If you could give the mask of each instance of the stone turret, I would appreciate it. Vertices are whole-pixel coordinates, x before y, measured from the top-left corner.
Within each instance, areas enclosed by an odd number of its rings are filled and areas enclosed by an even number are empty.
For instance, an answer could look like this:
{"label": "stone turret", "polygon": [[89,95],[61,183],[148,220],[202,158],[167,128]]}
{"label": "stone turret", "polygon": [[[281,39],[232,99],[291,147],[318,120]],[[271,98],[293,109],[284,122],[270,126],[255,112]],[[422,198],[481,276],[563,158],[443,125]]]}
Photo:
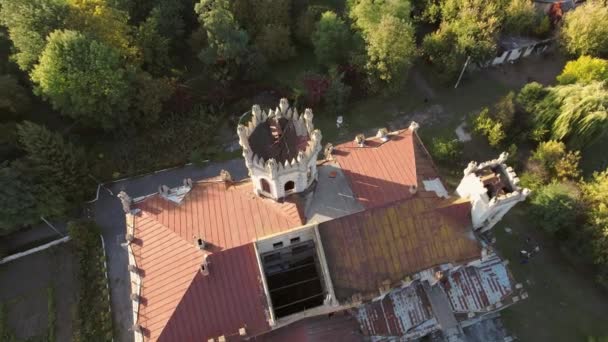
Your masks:
{"label": "stone turret", "polygon": [[320,131],[314,128],[312,110],[306,109],[303,115],[299,115],[297,109],[290,107],[287,99],[281,99],[278,107],[274,110],[264,111],[257,105],[252,106],[250,122],[238,124],[237,131],[239,138],[239,143],[243,149],[243,154],[256,194],[277,200],[290,194],[305,191],[317,177],[316,163],[318,154],[322,149],[321,144],[322,136]]}
{"label": "stone turret", "polygon": [[482,232],[489,230],[517,203],[525,200],[531,190],[519,187],[519,179],[512,167],[505,165],[508,156],[507,152],[502,152],[498,158],[478,164],[477,162],[470,162],[464,172],[464,176],[456,191],[459,196],[470,200],[472,207],[471,212],[472,216],[473,228],[478,229]]}

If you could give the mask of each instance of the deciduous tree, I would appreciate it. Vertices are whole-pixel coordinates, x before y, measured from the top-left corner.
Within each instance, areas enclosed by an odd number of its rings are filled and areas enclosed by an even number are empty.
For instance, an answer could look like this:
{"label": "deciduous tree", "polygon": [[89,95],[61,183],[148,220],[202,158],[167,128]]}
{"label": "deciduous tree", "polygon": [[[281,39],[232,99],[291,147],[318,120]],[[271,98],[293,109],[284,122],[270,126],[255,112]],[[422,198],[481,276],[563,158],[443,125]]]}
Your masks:
{"label": "deciduous tree", "polygon": [[583,84],[587,84],[593,81],[608,81],[608,61],[604,59],[589,57],[591,56],[580,56],[577,60],[569,61],[565,66],[561,74],[557,77],[557,81],[561,84],[571,84],[576,83]]}
{"label": "deciduous tree", "polygon": [[316,26],[316,28],[312,36],[312,40],[314,47],[315,55],[319,63],[327,67],[343,63],[347,59],[351,37],[350,31],[344,21],[333,12],[328,11],[323,13]]}
{"label": "deciduous tree", "polygon": [[128,110],[130,99],[130,70],[123,65],[123,60],[117,52],[108,46],[79,32],[66,30],[53,32],[49,35],[48,42],[38,64],[32,72],[32,79],[36,84],[36,92],[49,99],[53,106],[69,116],[88,124],[106,129],[110,129],[120,124],[128,121]]}
{"label": "deciduous tree", "polygon": [[608,24],[608,8],[603,0],[590,0],[583,4],[578,6],[572,11],[568,12],[565,16],[563,25],[560,34],[561,41],[569,53],[576,55],[604,56],[608,56]]}
{"label": "deciduous tree", "polygon": [[56,29],[63,27],[66,18],[68,13],[68,6],[65,0],[0,0],[0,24],[7,27],[15,49],[14,59],[21,69],[28,72],[38,60],[46,44],[45,40],[48,34]]}

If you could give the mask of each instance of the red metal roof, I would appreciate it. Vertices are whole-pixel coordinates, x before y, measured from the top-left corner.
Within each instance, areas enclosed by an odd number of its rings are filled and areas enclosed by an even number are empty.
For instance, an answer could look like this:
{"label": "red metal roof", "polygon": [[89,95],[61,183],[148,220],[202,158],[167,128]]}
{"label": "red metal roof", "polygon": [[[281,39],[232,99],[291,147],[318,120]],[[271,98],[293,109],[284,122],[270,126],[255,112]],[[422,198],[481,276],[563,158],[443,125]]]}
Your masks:
{"label": "red metal roof", "polygon": [[245,328],[247,336],[254,336],[270,329],[266,316],[267,307],[254,249],[253,243],[209,255],[209,275],[204,276],[201,272],[197,272],[191,284],[160,335],[159,341],[204,341],[224,335],[228,340],[239,339],[239,328]]}
{"label": "red metal roof", "polygon": [[135,239],[132,246],[137,265],[142,276],[141,299],[138,320],[147,341],[205,341],[209,338],[238,333],[238,328],[245,327],[249,337],[269,329],[266,319],[266,304],[253,244],[252,243],[208,255],[209,275],[204,277],[200,271],[205,254],[198,248],[183,240],[171,230],[154,220],[154,216],[144,212],[135,219]]}
{"label": "red metal roof", "polygon": [[157,195],[147,199],[136,206],[167,228],[173,231],[186,241],[193,244],[197,238],[201,238],[210,244],[213,252],[246,244],[258,238],[287,230],[304,224],[299,205],[296,201],[287,201],[280,203],[254,195],[252,191],[253,187],[249,181],[231,184],[217,181],[197,182],[180,205],[166,200]]}
{"label": "red metal roof", "polygon": [[375,207],[406,198],[410,196],[410,187],[419,183],[417,175],[416,156],[414,147],[417,137],[409,130],[404,130],[391,136],[389,141],[383,143],[378,139],[367,139],[365,147],[360,147],[353,141],[336,146],[334,150],[334,156],[350,182],[352,190],[359,201],[367,208]]}

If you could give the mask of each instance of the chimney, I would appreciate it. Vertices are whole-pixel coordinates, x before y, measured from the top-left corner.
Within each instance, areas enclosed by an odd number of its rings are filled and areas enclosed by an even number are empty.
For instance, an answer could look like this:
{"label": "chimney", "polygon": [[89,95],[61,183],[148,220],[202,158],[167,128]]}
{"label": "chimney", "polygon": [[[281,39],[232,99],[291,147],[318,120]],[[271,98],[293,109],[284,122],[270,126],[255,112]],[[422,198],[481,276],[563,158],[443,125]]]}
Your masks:
{"label": "chimney", "polygon": [[417,122],[413,121],[412,121],[408,129],[414,132],[418,132],[417,131],[419,127],[419,124]]}
{"label": "chimney", "polygon": [[183,181],[183,186],[188,188],[192,188],[193,186],[193,182],[191,178],[185,178]]}
{"label": "chimney", "polygon": [[364,147],[365,143],[365,138],[364,134],[360,133],[362,134],[357,134],[355,138],[355,142],[357,143],[359,147]]}
{"label": "chimney", "polygon": [[240,329],[239,327],[239,335],[242,336],[246,336],[247,334],[246,329],[245,327],[241,327]]}
{"label": "chimney", "polygon": [[117,196],[121,201],[122,206],[125,213],[129,213],[131,210],[130,205],[131,207],[132,201],[132,200],[128,194],[123,190],[124,191],[120,191]]}
{"label": "chimney", "polygon": [[388,129],[386,128],[380,128],[378,131],[376,136],[383,142],[387,142],[389,139],[388,133]]}
{"label": "chimney", "polygon": [[333,156],[332,155],[334,148],[333,144],[329,143],[327,143],[324,149],[324,154],[325,160],[333,160]]}
{"label": "chimney", "polygon": [[222,169],[220,172],[220,178],[223,182],[227,182],[228,183],[232,182],[232,177],[230,173],[226,170]]}
{"label": "chimney", "polygon": [[200,237],[198,238],[194,237],[196,238],[196,244],[200,250],[204,250],[206,247],[206,242],[201,238]]}
{"label": "chimney", "polygon": [[159,194],[162,196],[168,196],[169,194],[170,188],[168,186],[164,185],[160,185],[158,189]]}
{"label": "chimney", "polygon": [[139,270],[136,265],[129,264],[128,267],[128,271],[132,273],[139,274]]}
{"label": "chimney", "polygon": [[205,255],[204,258],[203,262],[201,265],[201,272],[203,275],[204,276],[208,276],[209,274],[209,263],[207,259],[207,256],[209,255]]}
{"label": "chimney", "polygon": [[413,195],[417,193],[417,186],[415,185],[411,185],[409,188],[409,192]]}

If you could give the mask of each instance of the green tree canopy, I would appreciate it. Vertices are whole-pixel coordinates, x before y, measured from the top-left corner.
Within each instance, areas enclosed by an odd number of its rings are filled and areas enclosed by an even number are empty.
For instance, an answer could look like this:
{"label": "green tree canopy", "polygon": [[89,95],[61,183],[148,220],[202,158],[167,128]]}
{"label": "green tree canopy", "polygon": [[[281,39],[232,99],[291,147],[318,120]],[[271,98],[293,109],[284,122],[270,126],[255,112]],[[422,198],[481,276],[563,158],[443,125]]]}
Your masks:
{"label": "green tree canopy", "polygon": [[417,54],[414,35],[414,28],[412,24],[394,16],[387,15],[382,18],[375,32],[367,36],[367,52],[368,58],[367,69],[377,78],[387,83],[392,90],[397,90],[404,84],[407,78],[408,72]]}
{"label": "green tree canopy", "polygon": [[29,180],[16,168],[8,166],[6,162],[0,165],[0,236],[22,226],[34,223],[38,221],[38,212],[37,201],[29,187]]}
{"label": "green tree canopy", "polygon": [[550,233],[567,233],[568,231],[577,227],[577,223],[581,218],[581,207],[579,201],[577,188],[573,185],[564,183],[552,183],[536,190],[531,199],[531,213],[535,223],[544,230]]}
{"label": "green tree canopy", "polygon": [[504,9],[503,33],[518,35],[529,34],[535,31],[536,28],[542,19],[537,12],[532,0],[509,0]]}
{"label": "green tree canopy", "polygon": [[316,28],[316,25],[322,14],[328,11],[330,11],[330,7],[314,5],[312,6],[308,6],[305,11],[303,11],[297,19],[294,34],[295,39],[301,44],[308,46],[312,45],[312,41],[311,37]]}
{"label": "green tree canopy", "polygon": [[115,50],[81,33],[74,31],[65,30],[52,32],[49,36],[48,42],[38,64],[32,72],[32,79],[36,84],[36,92],[48,99],[56,109],[69,116],[88,124],[106,129],[110,129],[128,121],[128,109],[130,98],[130,72],[123,64],[123,60]]}
{"label": "green tree canopy", "polygon": [[483,62],[492,56],[495,52],[499,26],[502,20],[501,13],[496,2],[481,0],[446,0],[441,5],[442,21],[438,30],[426,36],[423,41],[423,48],[426,56],[434,66],[438,73],[445,81],[450,80],[457,75],[468,56],[475,62]]}
{"label": "green tree canopy", "polygon": [[324,12],[316,25],[316,28],[312,36],[315,54],[318,62],[327,67],[340,64],[347,60],[351,36],[349,29],[343,20],[331,11]]}
{"label": "green tree canopy", "polygon": [[9,34],[15,48],[14,59],[21,69],[28,72],[36,63],[46,44],[45,40],[48,34],[54,30],[62,27],[68,14],[68,5],[65,0],[0,0],[0,25],[4,25],[8,28]]}
{"label": "green tree canopy", "polygon": [[608,169],[606,171],[594,174],[591,180],[582,184],[583,194],[583,201],[588,209],[586,230],[590,236],[589,240],[592,248],[592,253],[595,261],[600,267],[600,274],[598,278],[603,285],[608,285],[608,195]]}
{"label": "green tree canopy", "polygon": [[409,1],[391,1],[355,0],[350,3],[350,10],[349,14],[355,27],[360,30],[365,41],[367,60],[365,67],[373,83],[379,81],[388,85],[389,91],[395,91],[399,89],[407,78],[407,74],[417,54],[414,35],[414,28],[411,22],[411,6]]}
{"label": "green tree canopy", "polygon": [[199,21],[207,36],[208,46],[203,50],[199,56],[202,60],[208,64],[225,63],[235,62],[240,65],[248,50],[248,45],[249,39],[247,34],[244,30],[240,29],[231,11],[227,0],[202,0],[195,5],[195,10],[199,17]]}
{"label": "green tree canopy", "polygon": [[590,57],[591,56],[581,56],[576,60],[567,62],[561,74],[557,77],[557,81],[561,84],[569,84],[576,83],[587,84],[593,81],[608,81],[608,61],[603,59]]}
{"label": "green tree canopy", "polygon": [[4,120],[8,117],[14,118],[19,115],[24,113],[24,111],[28,109],[30,104],[30,99],[27,90],[19,84],[15,78],[10,75],[0,75],[0,120]]}
{"label": "green tree canopy", "polygon": [[608,56],[608,24],[608,8],[603,0],[590,0],[578,6],[572,11],[566,13],[560,35],[561,40],[567,51],[572,54],[577,55],[604,56]]}

